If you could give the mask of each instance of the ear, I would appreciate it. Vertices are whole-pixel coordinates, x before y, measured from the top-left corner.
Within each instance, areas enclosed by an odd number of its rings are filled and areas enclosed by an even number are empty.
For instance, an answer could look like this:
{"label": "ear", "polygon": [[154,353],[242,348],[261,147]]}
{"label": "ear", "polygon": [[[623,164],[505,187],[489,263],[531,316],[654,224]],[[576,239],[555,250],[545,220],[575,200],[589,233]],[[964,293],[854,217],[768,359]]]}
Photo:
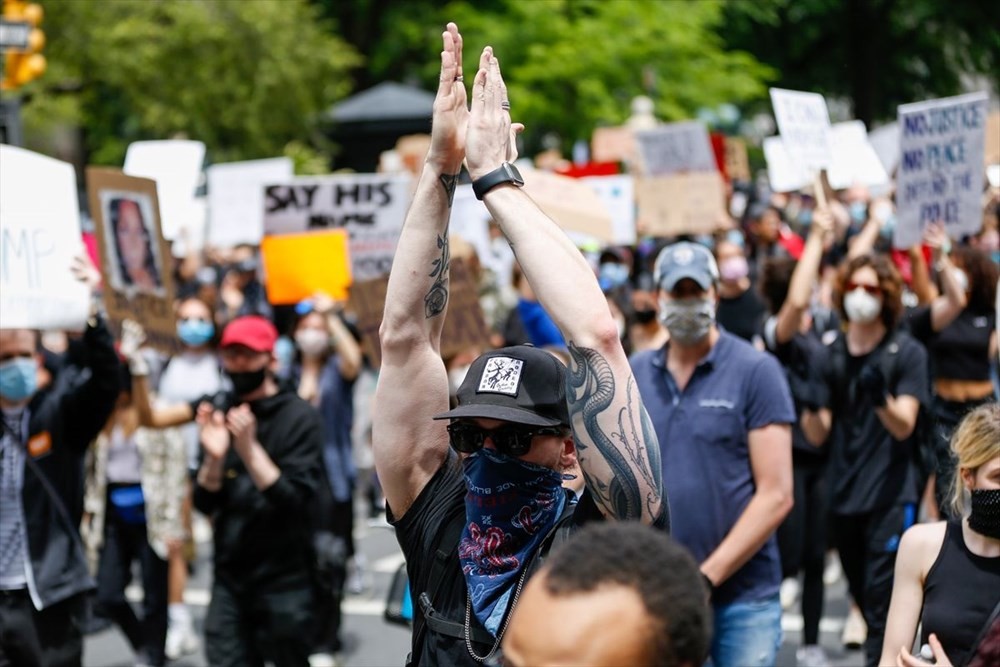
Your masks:
{"label": "ear", "polygon": [[567,469],[572,468],[578,465],[577,452],[573,436],[571,434],[565,438],[564,437],[562,451],[560,455],[560,464],[564,470]]}
{"label": "ear", "polygon": [[963,467],[959,469],[963,484],[967,490],[971,491],[975,485],[975,475],[972,469]]}

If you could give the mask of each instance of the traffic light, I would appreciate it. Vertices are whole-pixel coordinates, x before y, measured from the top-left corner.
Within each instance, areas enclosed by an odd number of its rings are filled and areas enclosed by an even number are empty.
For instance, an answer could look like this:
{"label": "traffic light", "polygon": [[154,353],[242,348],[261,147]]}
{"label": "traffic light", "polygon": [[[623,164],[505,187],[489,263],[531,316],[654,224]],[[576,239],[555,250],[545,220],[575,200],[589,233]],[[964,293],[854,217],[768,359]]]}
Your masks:
{"label": "traffic light", "polygon": [[43,8],[38,4],[21,0],[3,0],[3,19],[5,28],[12,28],[8,32],[13,35],[21,34],[26,36],[9,45],[5,44],[4,54],[5,58],[4,77],[0,84],[0,90],[13,90],[41,76],[46,70],[46,58],[39,52],[45,47],[45,33],[38,27],[44,16]]}

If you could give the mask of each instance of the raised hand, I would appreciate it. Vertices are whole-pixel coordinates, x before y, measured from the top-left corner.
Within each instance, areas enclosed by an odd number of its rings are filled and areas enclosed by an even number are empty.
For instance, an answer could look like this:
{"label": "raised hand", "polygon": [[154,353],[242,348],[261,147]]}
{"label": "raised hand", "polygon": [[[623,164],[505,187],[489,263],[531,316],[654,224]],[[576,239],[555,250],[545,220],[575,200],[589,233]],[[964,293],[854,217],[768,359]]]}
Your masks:
{"label": "raised hand", "polygon": [[220,461],[224,457],[230,446],[230,433],[226,426],[225,418],[221,412],[213,410],[209,404],[204,404],[198,409],[197,422],[200,427],[200,439],[201,445],[206,455]]}
{"label": "raised hand", "polygon": [[86,285],[92,293],[96,293],[101,285],[101,276],[100,272],[94,265],[85,251],[82,251],[73,257],[70,270],[75,278]]}
{"label": "raised hand", "polygon": [[924,244],[932,248],[933,250],[938,251],[944,249],[946,253],[950,247],[950,241],[944,226],[941,222],[935,222],[927,225],[924,231],[923,238]]}
{"label": "raised hand", "polygon": [[469,114],[466,91],[463,80],[462,69],[462,38],[455,23],[449,22],[442,36],[443,48],[441,55],[441,70],[439,80],[439,86],[433,105],[431,144],[427,159],[447,168],[447,173],[457,173],[465,153],[466,136]]}
{"label": "raised hand", "polygon": [[481,54],[480,65],[473,86],[474,97],[470,114],[466,156],[470,176],[474,180],[492,171],[505,161],[512,161],[517,158],[516,135],[523,130],[523,124],[511,122],[510,105],[506,86],[501,75],[499,60],[493,54],[492,47],[486,46]]}

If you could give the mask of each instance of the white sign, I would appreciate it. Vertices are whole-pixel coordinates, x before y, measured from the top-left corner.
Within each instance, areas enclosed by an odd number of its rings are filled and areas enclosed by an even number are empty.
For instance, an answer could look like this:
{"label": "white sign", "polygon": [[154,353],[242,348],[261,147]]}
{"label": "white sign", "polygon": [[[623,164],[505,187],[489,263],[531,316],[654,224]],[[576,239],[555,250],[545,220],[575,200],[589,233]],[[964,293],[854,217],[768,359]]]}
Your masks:
{"label": "white sign", "polygon": [[885,186],[889,181],[889,177],[878,156],[869,141],[865,126],[862,121],[857,120],[834,124],[831,129],[834,159],[828,171],[827,177],[832,188],[839,190],[858,184],[871,188]]}
{"label": "white sign", "polygon": [[218,164],[206,168],[208,193],[209,219],[208,243],[216,247],[230,247],[244,243],[258,245],[263,234],[264,188],[267,184],[287,182],[294,176],[293,161],[288,157]]}
{"label": "white sign", "polygon": [[898,165],[900,149],[899,138],[899,124],[894,121],[869,132],[868,139],[882,164],[887,174],[892,175]]}
{"label": "white sign", "polygon": [[0,144],[0,290],[0,328],[64,329],[82,330],[90,308],[88,289],[73,277],[70,271],[72,259],[83,251],[81,236],[75,171],[72,165],[15,147]]}
{"label": "white sign", "polygon": [[919,242],[926,224],[937,221],[943,222],[949,235],[956,239],[966,234],[976,233],[982,225],[981,201],[983,181],[984,147],[987,117],[987,93],[973,94],[898,106],[901,156],[897,176],[896,200],[897,204],[897,223],[893,244],[898,248],[907,248]]}
{"label": "white sign", "polygon": [[494,266],[493,256],[490,251],[489,222],[492,217],[484,203],[475,197],[471,184],[458,186],[456,189],[449,222],[449,235],[458,236],[472,245],[475,249],[481,264],[495,270],[502,267]]}
{"label": "white sign", "polygon": [[716,171],[717,167],[706,127],[699,121],[686,121],[662,125],[650,130],[637,131],[635,135],[638,148],[644,167],[644,173],[650,176],[666,175],[687,171]]}
{"label": "white sign", "polygon": [[763,150],[767,166],[767,170],[770,189],[774,192],[789,192],[796,191],[811,184],[812,180],[807,171],[791,158],[782,137],[776,136],[765,138],[762,143]]}
{"label": "white sign", "polygon": [[295,178],[289,183],[265,186],[264,207],[264,235],[271,235],[339,228],[345,228],[349,234],[349,248],[354,282],[369,280],[388,274],[410,200],[410,177],[406,175],[354,174],[339,176]]}
{"label": "white sign", "polygon": [[812,172],[828,167],[832,161],[829,115],[825,99],[820,94],[771,88],[770,94],[778,128],[790,158]]}
{"label": "white sign", "polygon": [[636,215],[634,183],[632,175],[614,175],[612,176],[588,176],[580,179],[592,188],[605,205],[612,218],[612,243],[616,245],[632,245],[636,243]]}
{"label": "white sign", "polygon": [[189,225],[190,220],[198,215],[195,202],[195,193],[198,186],[205,153],[205,144],[199,141],[169,140],[133,142],[129,145],[123,168],[124,174],[152,179],[157,182],[157,192],[160,208],[162,231],[165,238],[172,240],[177,236],[181,228]]}

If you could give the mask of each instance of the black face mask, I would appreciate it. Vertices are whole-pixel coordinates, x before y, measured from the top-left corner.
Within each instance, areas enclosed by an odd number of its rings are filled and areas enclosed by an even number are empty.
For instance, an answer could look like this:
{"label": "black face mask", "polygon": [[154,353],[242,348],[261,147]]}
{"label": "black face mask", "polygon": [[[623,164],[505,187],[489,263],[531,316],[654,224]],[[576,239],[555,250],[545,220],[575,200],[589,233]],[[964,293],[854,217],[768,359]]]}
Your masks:
{"label": "black face mask", "polygon": [[969,527],[974,531],[989,538],[1000,539],[1000,489],[977,489],[971,491],[971,512],[969,518]]}
{"label": "black face mask", "polygon": [[251,393],[260,387],[263,383],[267,375],[267,368],[266,366],[256,371],[238,372],[231,372],[227,371],[226,374],[232,382],[234,392],[238,396],[244,396]]}
{"label": "black face mask", "polygon": [[643,324],[647,324],[651,322],[656,318],[657,312],[654,308],[650,310],[635,310],[635,318],[638,323]]}

